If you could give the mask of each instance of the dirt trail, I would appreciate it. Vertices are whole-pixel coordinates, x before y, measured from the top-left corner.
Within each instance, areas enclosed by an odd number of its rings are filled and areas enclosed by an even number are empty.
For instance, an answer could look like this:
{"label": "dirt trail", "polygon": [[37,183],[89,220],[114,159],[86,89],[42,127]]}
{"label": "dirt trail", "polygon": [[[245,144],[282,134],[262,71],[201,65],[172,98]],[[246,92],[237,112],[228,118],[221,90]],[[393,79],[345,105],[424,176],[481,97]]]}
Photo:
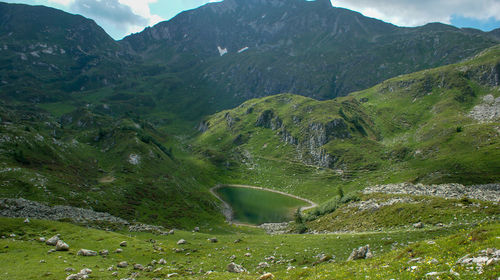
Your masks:
{"label": "dirt trail", "polygon": [[[210,189],[210,191],[216,198],[222,202],[223,206],[222,211],[228,222],[232,223],[233,219],[233,212],[231,206],[226,202],[217,194],[216,190],[223,187],[228,187],[247,188],[254,189],[276,193],[297,199],[305,202],[311,205],[304,207],[300,207],[301,211],[307,210],[318,206],[317,204],[310,200],[290,194],[283,192],[271,189],[261,187],[245,185],[226,184],[222,185],[218,185]],[[245,224],[234,223],[234,224],[241,225],[249,226],[251,225]]]}

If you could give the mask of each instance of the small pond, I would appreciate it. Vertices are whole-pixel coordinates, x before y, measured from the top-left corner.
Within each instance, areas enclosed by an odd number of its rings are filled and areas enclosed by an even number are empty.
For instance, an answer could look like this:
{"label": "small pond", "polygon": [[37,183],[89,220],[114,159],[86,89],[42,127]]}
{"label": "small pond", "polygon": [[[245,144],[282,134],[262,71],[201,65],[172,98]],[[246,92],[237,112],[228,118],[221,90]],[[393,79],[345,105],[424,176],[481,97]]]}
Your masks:
{"label": "small pond", "polygon": [[293,215],[297,208],[310,205],[307,202],[281,194],[269,191],[259,189],[227,186],[223,186],[214,190],[220,198],[230,205],[233,211],[233,221],[243,223],[258,225],[265,223],[278,223],[293,220]]}

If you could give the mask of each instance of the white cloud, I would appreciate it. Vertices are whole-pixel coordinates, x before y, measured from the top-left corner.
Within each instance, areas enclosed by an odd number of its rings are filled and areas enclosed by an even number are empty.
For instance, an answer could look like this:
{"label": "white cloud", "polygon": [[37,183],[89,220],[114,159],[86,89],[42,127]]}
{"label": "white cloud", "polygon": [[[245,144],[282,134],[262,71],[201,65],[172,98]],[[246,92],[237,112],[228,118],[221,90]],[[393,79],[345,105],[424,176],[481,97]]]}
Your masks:
{"label": "white cloud", "polygon": [[452,16],[455,15],[481,20],[486,20],[490,18],[494,18],[500,21],[500,0],[379,0],[375,1],[371,0],[331,0],[332,4],[337,7],[342,7],[357,11],[367,16],[376,18],[402,26],[413,26],[422,25],[431,22],[437,22],[450,23]]}
{"label": "white cloud", "polygon": [[134,13],[144,18],[148,19],[149,23],[149,25],[153,25],[160,22],[164,20],[161,16],[154,14],[152,14],[149,5],[153,3],[155,3],[159,0],[119,0],[120,4],[126,5],[130,7]]}
{"label": "white cloud", "polygon": [[60,4],[65,6],[69,6],[73,0],[48,0],[49,4],[50,3]]}

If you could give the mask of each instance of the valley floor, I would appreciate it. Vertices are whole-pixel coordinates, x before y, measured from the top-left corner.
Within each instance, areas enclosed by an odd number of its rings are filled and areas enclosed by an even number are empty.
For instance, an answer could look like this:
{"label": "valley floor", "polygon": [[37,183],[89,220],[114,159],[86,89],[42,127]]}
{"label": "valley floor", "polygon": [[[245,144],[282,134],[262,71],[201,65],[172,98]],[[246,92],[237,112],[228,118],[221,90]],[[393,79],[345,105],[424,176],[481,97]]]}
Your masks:
{"label": "valley floor", "polygon": [[[497,221],[487,224],[467,225],[439,228],[401,230],[385,232],[308,235],[266,235],[261,230],[232,226],[232,233],[222,233],[177,231],[169,235],[156,235],[149,233],[114,232],[91,229],[67,223],[39,220],[32,220],[26,224],[23,219],[0,218],[0,253],[1,279],[63,279],[85,268],[92,270],[90,277],[97,279],[215,279],[259,279],[265,273],[272,273],[276,279],[496,279],[500,273],[500,225]],[[47,239],[57,234],[70,246],[69,251],[53,251],[54,247],[39,241],[42,236]],[[374,257],[370,259],[347,261],[353,249],[369,244]],[[81,256],[76,253],[82,248],[98,252],[108,249],[109,255]],[[240,265],[248,271],[240,274],[228,272],[228,265],[233,262]],[[118,263],[126,261],[128,265],[123,268],[117,268]],[[127,243],[125,247],[119,246],[123,240]]]}

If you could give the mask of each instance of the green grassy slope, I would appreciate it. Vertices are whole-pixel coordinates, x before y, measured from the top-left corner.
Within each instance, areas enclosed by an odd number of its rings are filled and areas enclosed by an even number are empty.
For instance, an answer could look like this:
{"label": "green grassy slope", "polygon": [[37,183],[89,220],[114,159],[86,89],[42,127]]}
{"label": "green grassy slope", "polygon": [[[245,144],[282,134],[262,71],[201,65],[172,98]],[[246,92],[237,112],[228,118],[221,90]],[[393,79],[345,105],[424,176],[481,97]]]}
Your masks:
{"label": "green grassy slope", "polygon": [[[242,231],[235,228],[234,233],[221,235],[178,231],[173,235],[157,236],[147,233],[110,232],[95,230],[64,223],[32,220],[28,225],[21,219],[0,218],[0,235],[7,237],[0,240],[0,260],[2,264],[1,278],[12,279],[61,279],[67,276],[66,268],[74,268],[77,272],[84,268],[92,269],[92,277],[99,279],[115,279],[108,267],[115,266],[122,261],[128,261],[129,267],[117,269],[119,278],[134,277],[138,279],[167,278],[170,273],[177,273],[182,279],[257,279],[264,271],[274,273],[277,279],[349,279],[370,277],[374,279],[397,278],[423,278],[426,273],[443,270],[449,276],[450,267],[466,279],[491,279],[499,270],[498,264],[487,266],[480,276],[476,270],[468,270],[463,266],[454,264],[458,259],[469,253],[474,255],[487,248],[498,246],[499,227],[491,225],[433,230],[401,231],[382,233],[319,235],[287,235],[271,236],[256,232]],[[46,253],[53,248],[36,240],[41,237],[49,238],[57,233],[70,245],[70,252]],[[373,260],[346,261],[352,249],[369,243],[375,256]],[[234,274],[227,272],[226,268],[233,254],[235,263],[242,264],[250,274]],[[107,256],[83,257],[75,254],[81,248],[98,251],[106,249],[111,253]],[[333,263],[315,264],[322,253],[333,259]],[[134,270],[132,266],[136,263],[152,267],[149,271]],[[411,259],[422,257],[422,263],[407,263]],[[260,262],[268,262],[269,268],[257,268]],[[167,264],[151,264],[153,260],[158,261],[163,258]],[[179,239],[186,239],[187,245],[176,244]],[[119,247],[120,241],[127,241],[128,247]],[[219,240],[212,244],[206,239],[215,237]],[[123,253],[115,253],[116,248],[123,248]]]}
{"label": "green grassy slope", "polygon": [[159,131],[149,122],[133,118],[115,118],[95,113],[88,109],[78,109],[57,119],[40,110],[21,106],[8,106],[4,104],[0,108],[1,127],[0,158],[1,180],[0,197],[17,197],[59,205],[69,205],[107,212],[131,221],[135,220],[174,227],[208,226],[210,222],[222,222],[223,218],[218,212],[215,198],[208,194],[208,187],[215,183],[215,178],[209,175],[212,169],[192,157],[185,157],[177,151],[176,140],[171,136]]}
{"label": "green grassy slope", "polygon": [[500,155],[498,137],[498,118],[487,122],[473,119],[468,114],[476,105],[485,103],[482,99],[487,95],[499,98],[498,81],[500,58],[500,47],[494,47],[472,59],[461,63],[394,78],[367,90],[354,93],[347,97],[322,102],[290,94],[286,94],[250,100],[235,109],[224,111],[207,118],[204,124],[208,129],[198,136],[195,143],[199,153],[206,155],[219,167],[226,170],[227,180],[232,183],[244,183],[280,189],[321,202],[333,197],[340,185],[350,192],[372,184],[400,182],[444,183],[456,182],[465,184],[499,182]]}

